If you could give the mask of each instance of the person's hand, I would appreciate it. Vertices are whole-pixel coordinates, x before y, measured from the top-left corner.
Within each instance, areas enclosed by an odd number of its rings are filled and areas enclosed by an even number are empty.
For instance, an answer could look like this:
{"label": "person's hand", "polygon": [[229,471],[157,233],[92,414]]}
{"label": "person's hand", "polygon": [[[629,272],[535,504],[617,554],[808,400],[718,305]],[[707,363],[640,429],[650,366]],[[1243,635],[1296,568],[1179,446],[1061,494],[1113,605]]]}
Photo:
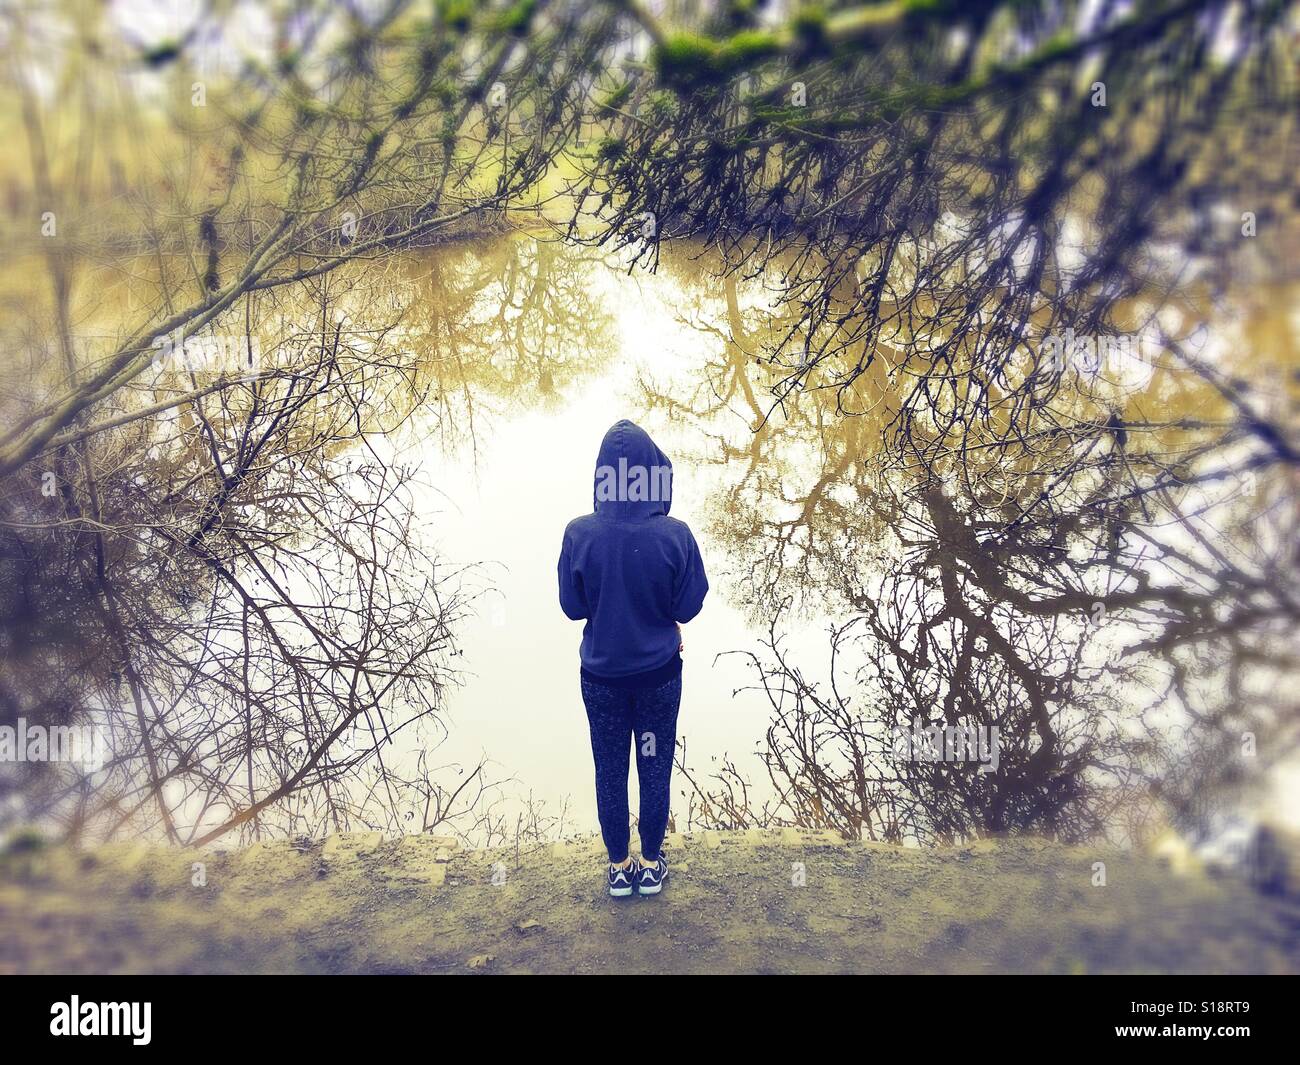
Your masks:
{"label": "person's hand", "polygon": [[681,627],[680,623],[677,623],[677,628],[679,636],[679,653],[684,652],[684,640],[682,636]]}

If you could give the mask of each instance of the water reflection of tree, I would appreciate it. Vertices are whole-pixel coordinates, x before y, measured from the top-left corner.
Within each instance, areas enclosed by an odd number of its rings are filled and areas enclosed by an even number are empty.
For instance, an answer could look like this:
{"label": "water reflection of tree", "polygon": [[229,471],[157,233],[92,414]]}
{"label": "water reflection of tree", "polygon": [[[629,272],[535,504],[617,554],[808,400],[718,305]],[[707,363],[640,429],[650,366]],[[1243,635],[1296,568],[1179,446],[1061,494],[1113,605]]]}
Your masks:
{"label": "water reflection of tree", "polygon": [[[608,318],[592,297],[588,262],[553,245],[504,240],[438,250],[380,271],[346,271],[257,297],[242,328],[261,345],[261,364],[242,386],[226,382],[162,422],[139,413],[222,378],[211,369],[164,362],[145,387],[122,394],[118,429],[93,427],[68,435],[55,476],[65,513],[52,516],[36,472],[8,501],[13,522],[7,525],[5,717],[49,725],[72,723],[93,706],[111,731],[115,763],[96,787],[71,797],[66,780],[27,781],[29,798],[46,789],[36,807],[105,829],[158,824],[175,838],[247,824],[314,831],[323,823],[392,817],[413,805],[427,807],[425,831],[447,821],[491,833],[493,786],[479,765],[455,787],[425,768],[387,760],[400,734],[421,730],[425,743],[435,739],[442,692],[451,681],[452,629],[463,608],[454,573],[425,553],[409,512],[413,473],[368,441],[392,439],[413,415],[452,442],[472,434],[484,416],[558,402],[606,358]],[[78,444],[98,441],[94,471],[71,460]],[[135,708],[126,719],[113,709],[118,698]]]}
{"label": "water reflection of tree", "polygon": [[503,414],[528,409],[553,409],[573,399],[576,388],[606,368],[611,350],[611,313],[593,289],[595,261],[580,251],[540,240],[500,239],[446,247],[431,255],[406,257],[401,260],[401,291],[405,305],[400,339],[418,356],[418,386],[427,414],[436,418],[440,433],[449,442],[472,433],[483,411]]}
{"label": "water reflection of tree", "polygon": [[[198,397],[169,421],[139,416],[130,400],[116,429],[94,431],[95,451],[80,450],[85,437],[68,439],[52,471],[58,497],[43,495],[40,473],[9,483],[7,523],[5,569],[5,715],[40,723],[90,721],[107,730],[113,761],[96,779],[33,773],[27,796],[39,798],[33,812],[68,817],[73,828],[161,827],[172,839],[204,837],[238,825],[316,828],[358,812],[344,783],[361,768],[384,764],[381,748],[398,732],[430,719],[450,678],[451,627],[462,608],[449,573],[422,550],[405,511],[412,475],[365,447],[387,403],[410,375],[406,362],[345,328],[328,285],[320,284],[314,325],[296,325],[267,355],[272,364],[241,384]],[[200,390],[212,372],[167,365],[150,382],[155,397]],[[22,633],[29,614],[42,616],[38,646]],[[58,707],[50,708],[48,692],[62,692]],[[80,661],[64,656],[88,648]]]}
{"label": "water reflection of tree", "polygon": [[[1221,790],[1238,787],[1295,744],[1295,704],[1282,680],[1295,668],[1288,644],[1297,619],[1296,556],[1285,529],[1295,521],[1296,499],[1284,454],[1295,411],[1279,396],[1268,418],[1225,395],[1223,384],[1257,368],[1259,338],[1272,338],[1271,358],[1286,360],[1292,340],[1278,329],[1277,301],[1233,300],[1243,317],[1211,323],[1226,344],[1213,369],[1187,351],[1205,313],[1188,300],[1169,299],[1183,321],[1142,356],[1094,368],[1013,359],[971,399],[970,367],[953,366],[960,387],[931,395],[934,410],[898,429],[898,413],[914,384],[906,373],[861,373],[845,388],[785,390],[780,370],[791,310],[741,298],[732,278],[710,329],[716,353],[692,396],[656,397],[731,444],[705,443],[699,458],[722,463],[725,490],[715,497],[709,532],[722,543],[740,598],[773,626],[766,654],[750,657],[774,712],[763,754],[778,799],[763,808],[731,763],[710,783],[692,775],[695,818],[729,824],[785,819],[892,838],[907,834],[941,838],[1032,827],[1077,839],[1149,815],[1155,801],[1193,826],[1209,821]],[[1000,727],[1005,761],[997,775],[924,763],[897,765],[886,754],[893,730],[914,720]],[[854,617],[832,631],[837,675],[818,688],[784,649],[778,633],[803,611]],[[757,429],[736,444],[734,415]],[[1247,732],[1260,753],[1253,762],[1241,756]]]}

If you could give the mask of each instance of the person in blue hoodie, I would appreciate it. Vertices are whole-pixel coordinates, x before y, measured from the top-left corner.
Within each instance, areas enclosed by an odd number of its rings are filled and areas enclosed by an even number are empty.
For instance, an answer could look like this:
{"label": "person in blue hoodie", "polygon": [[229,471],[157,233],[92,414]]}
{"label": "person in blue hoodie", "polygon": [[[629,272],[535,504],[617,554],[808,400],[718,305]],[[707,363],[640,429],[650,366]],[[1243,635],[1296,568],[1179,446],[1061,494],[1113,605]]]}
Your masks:
{"label": "person in blue hoodie", "polygon": [[[670,785],[681,691],[681,626],[699,614],[709,587],[699,549],[687,524],[669,516],[672,487],[672,463],[642,428],[624,419],[607,430],[598,454],[593,493],[593,513],[572,520],[565,529],[558,566],[559,601],[568,619],[585,621],[580,648],[580,684],[590,728],[600,826],[609,857],[608,886],[610,895],[658,894],[669,871],[661,850],[669,814]],[[629,747],[634,744],[640,791],[639,826],[641,861],[629,855]]]}

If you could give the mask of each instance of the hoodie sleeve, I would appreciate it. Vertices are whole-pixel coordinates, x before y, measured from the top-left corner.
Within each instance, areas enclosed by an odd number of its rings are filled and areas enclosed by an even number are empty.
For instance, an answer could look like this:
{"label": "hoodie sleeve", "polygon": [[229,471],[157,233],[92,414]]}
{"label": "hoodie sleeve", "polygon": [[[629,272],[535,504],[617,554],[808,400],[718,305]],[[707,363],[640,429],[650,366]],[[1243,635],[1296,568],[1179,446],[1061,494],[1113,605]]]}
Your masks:
{"label": "hoodie sleeve", "polygon": [[684,568],[677,578],[674,590],[672,614],[675,621],[679,623],[686,623],[693,619],[700,611],[709,588],[701,555],[692,533],[686,528],[686,560]]}
{"label": "hoodie sleeve", "polygon": [[588,608],[580,575],[574,573],[572,566],[570,538],[566,530],[562,543],[562,548],[558,564],[559,601],[564,614],[572,620],[585,620],[588,616]]}

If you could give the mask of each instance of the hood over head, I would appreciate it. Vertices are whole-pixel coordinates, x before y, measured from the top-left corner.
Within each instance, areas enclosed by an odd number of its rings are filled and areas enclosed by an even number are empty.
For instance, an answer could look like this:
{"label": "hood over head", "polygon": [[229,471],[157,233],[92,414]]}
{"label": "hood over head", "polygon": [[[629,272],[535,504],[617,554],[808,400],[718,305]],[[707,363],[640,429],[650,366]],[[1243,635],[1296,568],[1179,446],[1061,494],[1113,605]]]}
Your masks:
{"label": "hood over head", "polygon": [[645,518],[668,514],[671,506],[672,480],[672,463],[646,432],[633,422],[624,419],[615,423],[606,433],[602,441],[596,464],[593,494],[594,509],[598,514],[619,519]]}

